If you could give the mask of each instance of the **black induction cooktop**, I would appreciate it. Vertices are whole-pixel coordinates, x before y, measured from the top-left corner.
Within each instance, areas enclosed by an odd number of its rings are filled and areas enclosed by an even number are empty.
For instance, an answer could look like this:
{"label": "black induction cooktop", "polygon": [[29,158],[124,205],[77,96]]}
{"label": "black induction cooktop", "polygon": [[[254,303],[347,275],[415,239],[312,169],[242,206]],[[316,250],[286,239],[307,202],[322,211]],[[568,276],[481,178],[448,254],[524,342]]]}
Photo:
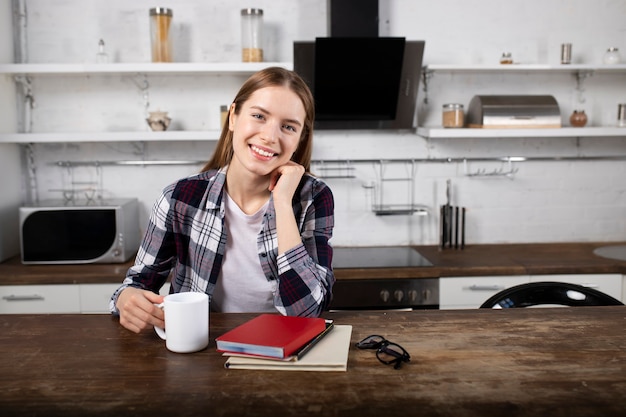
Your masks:
{"label": "black induction cooktop", "polygon": [[424,267],[433,266],[433,264],[416,250],[410,247],[404,246],[377,246],[373,247],[334,247],[333,262],[333,268],[383,268],[406,267]]}

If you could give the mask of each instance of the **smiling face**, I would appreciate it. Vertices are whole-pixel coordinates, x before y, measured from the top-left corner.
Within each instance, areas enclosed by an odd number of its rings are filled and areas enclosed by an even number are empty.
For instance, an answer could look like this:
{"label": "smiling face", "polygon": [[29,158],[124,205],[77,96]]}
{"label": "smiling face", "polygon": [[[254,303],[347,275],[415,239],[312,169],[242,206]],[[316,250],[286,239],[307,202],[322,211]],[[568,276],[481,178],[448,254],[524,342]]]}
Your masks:
{"label": "smiling face", "polygon": [[232,108],[230,114],[229,128],[233,135],[233,149],[234,153],[229,169],[242,170],[261,176],[269,176],[276,168],[285,164],[289,161],[298,147],[303,129],[305,117],[305,108],[298,95],[285,86],[271,86],[256,90],[242,105],[237,115]]}

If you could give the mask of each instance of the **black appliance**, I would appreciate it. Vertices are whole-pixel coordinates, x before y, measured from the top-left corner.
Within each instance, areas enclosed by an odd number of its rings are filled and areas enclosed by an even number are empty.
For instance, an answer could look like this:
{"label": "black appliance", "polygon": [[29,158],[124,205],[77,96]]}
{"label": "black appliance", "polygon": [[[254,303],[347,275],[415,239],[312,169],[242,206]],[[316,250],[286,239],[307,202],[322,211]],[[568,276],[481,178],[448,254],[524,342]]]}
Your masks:
{"label": "black appliance", "polygon": [[378,0],[328,0],[329,28],[330,36],[335,37],[376,37],[379,33],[379,5]]}
{"label": "black appliance", "polygon": [[417,100],[425,41],[411,41],[398,37],[331,37],[318,38],[314,41],[294,41],[294,69],[307,83],[313,92],[316,108],[315,129],[410,129],[415,127]]}
{"label": "black appliance", "polygon": [[[439,309],[439,278],[434,272],[432,277],[415,277],[408,273],[408,277],[398,277],[391,273],[387,276],[379,277],[374,279],[366,277],[368,273],[363,270],[363,278],[359,278],[359,271],[353,271],[352,277],[343,279],[337,279],[333,288],[333,299],[330,306],[330,310],[397,309]],[[434,266],[431,262],[412,247],[406,246],[379,246],[377,247],[337,247],[333,249],[333,270],[346,269],[366,270],[372,268],[381,268],[389,270],[396,268],[428,268]]]}

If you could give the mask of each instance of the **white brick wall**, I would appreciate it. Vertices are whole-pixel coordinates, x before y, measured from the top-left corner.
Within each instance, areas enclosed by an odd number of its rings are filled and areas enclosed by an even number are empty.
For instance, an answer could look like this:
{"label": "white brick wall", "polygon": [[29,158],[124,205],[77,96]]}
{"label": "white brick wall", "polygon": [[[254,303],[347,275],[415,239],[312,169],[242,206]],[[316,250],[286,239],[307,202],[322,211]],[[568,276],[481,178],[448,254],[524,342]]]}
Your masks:
{"label": "white brick wall", "polygon": [[[446,179],[453,183],[453,204],[467,207],[467,244],[505,242],[617,241],[626,239],[626,162],[574,162],[552,161],[515,163],[519,170],[513,178],[466,178],[463,164],[447,163],[417,164],[415,187],[416,202],[430,207],[430,216],[375,216],[371,211],[374,190],[367,188],[378,176],[374,165],[355,165],[357,179],[328,179],[336,197],[335,245],[398,244],[436,244],[438,240],[438,207],[445,202]],[[574,62],[597,64],[608,46],[618,46],[626,61],[626,2],[606,0],[524,0],[442,1],[380,0],[380,34],[426,40],[425,63],[495,64],[503,51],[511,51],[516,62],[557,64],[560,42],[573,42]],[[30,62],[84,62],[94,60],[98,39],[104,38],[112,62],[149,62],[148,10],[154,1],[28,0],[29,22],[28,33]],[[265,9],[267,60],[292,61],[292,42],[326,35],[326,0],[259,0],[252,4],[242,1],[166,1],[158,5],[174,9],[176,61],[239,61],[239,9],[252,6]],[[424,139],[409,133],[367,132],[317,132],[314,159],[365,159],[533,156],[625,155],[626,151],[626,128],[624,138]],[[584,103],[580,103],[573,75],[563,74],[435,74],[429,87],[429,106],[424,106],[420,90],[420,124],[439,124],[441,103],[452,101],[468,104],[473,94],[553,94],[558,99],[565,126],[573,108],[585,108],[592,126],[613,122],[618,102],[626,102],[626,74],[597,74],[585,81]],[[34,131],[144,130],[142,94],[128,77],[57,77],[54,82],[37,80],[38,107],[33,111]],[[178,129],[216,129],[220,104],[227,104],[243,79],[238,77],[151,77],[151,105],[170,112]],[[134,143],[103,144],[36,145],[40,198],[56,197],[67,173],[50,163],[60,160],[142,159]],[[142,203],[142,225],[161,187],[200,168],[196,166],[173,167],[104,167],[102,180],[106,195],[139,197]],[[214,143],[173,143],[147,143],[144,159],[208,159]],[[469,170],[502,168],[498,162],[471,162]],[[94,172],[76,170],[75,175],[93,178]],[[105,107],[91,105],[93,99],[106,103]]]}

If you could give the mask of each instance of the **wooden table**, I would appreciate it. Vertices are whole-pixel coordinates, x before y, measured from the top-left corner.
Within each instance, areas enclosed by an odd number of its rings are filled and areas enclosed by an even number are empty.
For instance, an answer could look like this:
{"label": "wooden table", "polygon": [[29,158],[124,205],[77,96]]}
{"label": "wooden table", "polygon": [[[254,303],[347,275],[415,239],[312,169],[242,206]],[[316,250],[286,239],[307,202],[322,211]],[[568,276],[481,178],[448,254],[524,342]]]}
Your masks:
{"label": "wooden table", "polygon": [[137,335],[122,328],[115,317],[103,315],[0,315],[0,344],[2,351],[0,370],[0,415],[5,416],[170,416],[377,416],[620,416],[626,414],[626,307],[580,307],[574,308],[440,311],[436,310],[327,313],[338,324],[353,324],[352,344],[370,334],[379,334],[404,346],[413,358],[398,371],[378,362],[373,351],[361,351],[351,346],[347,372],[301,372],[228,370],[223,367],[224,359],[215,349],[214,337],[254,316],[249,314],[212,314],[210,318],[210,345],[206,350],[192,354],[177,354],[167,351],[164,343],[151,331]]}

